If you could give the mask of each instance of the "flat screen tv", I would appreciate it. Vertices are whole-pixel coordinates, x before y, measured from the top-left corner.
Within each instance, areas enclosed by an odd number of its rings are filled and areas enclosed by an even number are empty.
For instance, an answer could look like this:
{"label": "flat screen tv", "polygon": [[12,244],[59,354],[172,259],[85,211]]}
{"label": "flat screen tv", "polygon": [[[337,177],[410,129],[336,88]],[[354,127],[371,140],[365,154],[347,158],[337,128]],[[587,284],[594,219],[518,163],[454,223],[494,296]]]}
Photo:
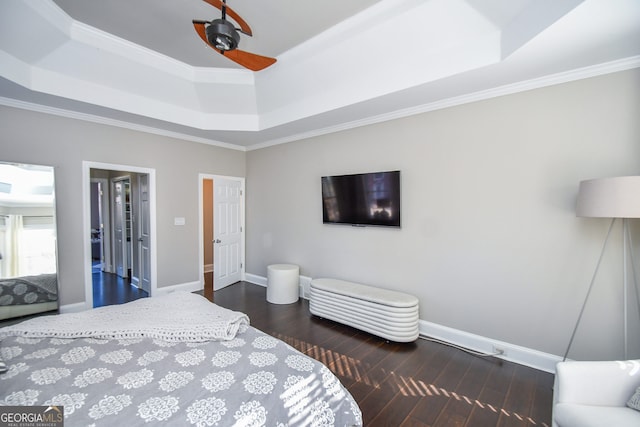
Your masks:
{"label": "flat screen tv", "polygon": [[322,184],[323,223],[327,224],[344,224],[356,226],[379,226],[400,227],[400,171],[380,172],[333,176],[325,176],[321,178]]}

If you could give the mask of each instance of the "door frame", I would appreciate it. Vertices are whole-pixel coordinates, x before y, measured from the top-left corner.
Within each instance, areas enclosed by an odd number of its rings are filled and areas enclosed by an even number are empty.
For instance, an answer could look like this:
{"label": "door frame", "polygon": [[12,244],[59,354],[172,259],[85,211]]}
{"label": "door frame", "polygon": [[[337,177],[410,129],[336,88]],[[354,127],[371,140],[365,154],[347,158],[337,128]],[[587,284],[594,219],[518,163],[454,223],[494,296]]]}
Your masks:
{"label": "door frame", "polygon": [[109,180],[105,178],[91,178],[90,183],[99,183],[102,190],[102,194],[99,194],[100,200],[100,214],[102,221],[102,232],[101,253],[103,264],[101,269],[105,272],[112,272],[111,241],[111,212],[106,208],[110,206],[109,199],[110,191],[109,184]]}
{"label": "door frame", "polygon": [[204,180],[207,179],[213,180],[213,191],[215,196],[216,179],[223,179],[239,181],[242,193],[241,198],[240,225],[242,229],[241,234],[241,243],[242,247],[240,257],[241,266],[240,270],[241,280],[245,280],[246,259],[245,224],[245,178],[210,174],[200,173],[198,177],[199,207],[198,211],[199,213],[199,245],[198,251],[199,253],[198,262],[199,276],[203,290],[205,285],[204,270],[204,218],[203,211],[204,205],[203,194]]}
{"label": "door frame", "polygon": [[[150,267],[151,263],[150,259],[151,255],[151,238],[150,217],[151,213],[150,184],[150,178],[148,174],[137,174],[136,180],[137,184],[138,192],[137,202],[135,204],[137,207],[137,214],[135,218],[136,222],[136,243],[133,247],[134,254],[138,255],[132,257],[132,262],[137,265],[137,277],[133,275],[131,284],[145,291],[150,295],[151,277],[145,277],[145,252],[143,247],[144,240],[143,236],[145,223],[148,227],[147,245],[149,256],[149,261],[148,266]],[[148,207],[145,209],[143,206],[143,192],[142,181],[146,178],[146,183]]]}
{"label": "door frame", "polygon": [[[118,274],[118,249],[122,251],[122,278],[128,278],[133,285],[132,279],[133,271],[133,240],[128,241],[127,240],[126,208],[126,190],[123,189],[122,194],[125,199],[122,203],[122,209],[118,212],[115,199],[116,193],[116,183],[121,181],[125,188],[125,181],[128,183],[130,192],[129,204],[132,206],[131,197],[131,186],[132,178],[130,172],[125,174],[110,178],[109,183],[110,189],[109,202],[111,218],[111,236],[113,244],[112,247],[113,273]],[[117,229],[115,225],[119,215],[122,216],[121,220],[123,224],[121,232],[122,243],[122,247],[119,249],[116,243],[118,242]],[[130,269],[132,273],[130,277],[128,273]],[[129,237],[133,239],[133,235]]]}
{"label": "door frame", "polygon": [[91,188],[90,184],[91,180],[90,169],[98,169],[109,170],[126,173],[127,172],[132,172],[140,174],[148,174],[149,178],[149,182],[150,216],[149,220],[150,232],[150,251],[151,249],[150,269],[151,283],[149,295],[151,297],[156,293],[157,287],[157,242],[156,219],[156,173],[155,169],[127,165],[115,164],[87,161],[82,161],[82,182],[83,190],[82,194],[83,212],[83,231],[82,231],[84,259],[85,303],[85,309],[93,309],[93,293],[91,259]]}

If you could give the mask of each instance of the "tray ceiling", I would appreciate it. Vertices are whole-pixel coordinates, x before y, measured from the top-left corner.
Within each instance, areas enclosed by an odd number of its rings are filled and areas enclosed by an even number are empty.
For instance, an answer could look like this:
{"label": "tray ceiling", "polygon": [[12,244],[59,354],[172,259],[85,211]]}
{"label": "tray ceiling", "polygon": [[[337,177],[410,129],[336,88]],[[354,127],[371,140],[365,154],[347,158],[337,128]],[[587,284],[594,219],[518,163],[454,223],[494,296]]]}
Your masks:
{"label": "tray ceiling", "polygon": [[201,0],[4,0],[0,6],[0,103],[243,150],[257,148],[554,83],[640,66],[640,3],[636,0],[566,0],[562,2],[535,0],[329,0],[321,2],[293,2],[282,0],[228,0],[228,4],[253,28],[254,37],[241,37],[240,49],[277,58],[279,62],[261,72],[249,72],[210,49],[196,35],[190,20],[219,18],[220,11]]}

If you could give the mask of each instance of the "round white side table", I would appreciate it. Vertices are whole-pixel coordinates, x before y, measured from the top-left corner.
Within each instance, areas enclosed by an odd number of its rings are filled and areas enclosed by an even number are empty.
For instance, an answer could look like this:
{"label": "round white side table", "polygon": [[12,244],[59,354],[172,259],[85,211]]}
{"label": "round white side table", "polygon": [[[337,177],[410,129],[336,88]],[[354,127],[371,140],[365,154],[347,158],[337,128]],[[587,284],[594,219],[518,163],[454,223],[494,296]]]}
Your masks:
{"label": "round white side table", "polygon": [[267,290],[266,297],[268,302],[276,304],[290,304],[298,301],[299,295],[299,266],[291,264],[275,264],[268,266],[267,279]]}

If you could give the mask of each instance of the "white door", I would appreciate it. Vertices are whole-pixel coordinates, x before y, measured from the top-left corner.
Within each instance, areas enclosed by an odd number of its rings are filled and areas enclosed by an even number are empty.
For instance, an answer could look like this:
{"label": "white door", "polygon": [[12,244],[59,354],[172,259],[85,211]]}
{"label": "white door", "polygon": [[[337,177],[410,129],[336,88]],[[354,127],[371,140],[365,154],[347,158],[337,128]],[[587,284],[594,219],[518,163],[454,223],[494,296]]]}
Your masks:
{"label": "white door", "polygon": [[241,280],[242,272],[242,226],[242,188],[241,181],[237,180],[215,177],[214,182],[214,238],[213,242],[214,250],[214,290],[220,289]]}
{"label": "white door", "polygon": [[149,174],[144,174],[139,176],[140,193],[140,206],[139,231],[140,235],[138,239],[138,243],[140,266],[140,284],[142,289],[149,293],[151,288],[151,275],[150,233],[150,210],[149,187]]}
{"label": "white door", "polygon": [[125,195],[124,180],[114,180],[112,184],[113,192],[113,214],[114,246],[114,257],[116,274],[121,277],[127,277],[128,269],[127,263],[126,230]]}

